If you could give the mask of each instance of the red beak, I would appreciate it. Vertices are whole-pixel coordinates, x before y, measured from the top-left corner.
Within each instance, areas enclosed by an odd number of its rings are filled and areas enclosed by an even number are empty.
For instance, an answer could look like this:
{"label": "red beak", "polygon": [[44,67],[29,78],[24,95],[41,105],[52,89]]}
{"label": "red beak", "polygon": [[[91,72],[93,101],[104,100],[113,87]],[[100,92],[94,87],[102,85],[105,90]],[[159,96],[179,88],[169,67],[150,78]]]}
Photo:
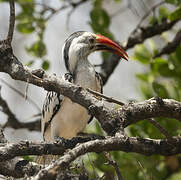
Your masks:
{"label": "red beak", "polygon": [[96,35],[96,42],[97,42],[96,46],[96,50],[102,50],[111,52],[118,55],[119,56],[124,59],[128,61],[128,55],[119,44],[116,43],[108,38],[105,37],[101,35]]}

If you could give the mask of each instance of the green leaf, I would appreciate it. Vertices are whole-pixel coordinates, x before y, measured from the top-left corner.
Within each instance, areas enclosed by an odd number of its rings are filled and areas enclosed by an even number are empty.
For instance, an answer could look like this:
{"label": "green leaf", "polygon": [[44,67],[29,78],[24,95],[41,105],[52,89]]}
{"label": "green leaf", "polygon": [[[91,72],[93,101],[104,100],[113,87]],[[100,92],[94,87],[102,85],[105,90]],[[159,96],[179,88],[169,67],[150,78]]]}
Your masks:
{"label": "green leaf", "polygon": [[136,74],[136,77],[141,80],[149,83],[153,82],[154,78],[155,77],[151,74],[149,73],[139,74],[140,73]]}
{"label": "green leaf", "polygon": [[175,5],[180,5],[181,4],[181,0],[165,0],[165,2]]}
{"label": "green leaf", "polygon": [[174,77],[176,75],[176,71],[175,73],[174,69],[170,69],[171,66],[169,66],[168,61],[162,58],[158,58],[154,59],[154,60],[151,65],[152,72],[157,73],[158,73],[163,76],[166,77]]}
{"label": "green leaf", "polygon": [[94,7],[100,8],[102,5],[102,0],[94,0],[94,5],[93,3]]}
{"label": "green leaf", "polygon": [[159,10],[159,17],[160,19],[167,18],[167,17],[169,14],[169,13],[165,7],[160,7]]}
{"label": "green leaf", "polygon": [[26,66],[30,66],[34,64],[34,62],[36,61],[32,60],[30,61],[25,64]]}
{"label": "green leaf", "polygon": [[180,59],[181,61],[181,45],[177,47],[176,51],[176,55],[179,61]]}
{"label": "green leaf", "polygon": [[173,12],[169,15],[169,19],[172,21],[181,19],[181,6],[178,8]]}
{"label": "green leaf", "polygon": [[161,84],[157,83],[158,82],[153,82],[152,85],[153,89],[158,96],[162,98],[168,98],[169,96],[167,89]]}
{"label": "green leaf", "polygon": [[44,70],[48,70],[50,66],[50,64],[48,60],[45,60],[44,62],[43,60],[42,67]]}
{"label": "green leaf", "polygon": [[29,34],[33,32],[34,32],[35,29],[32,24],[33,23],[27,22],[23,23],[18,23],[16,27],[18,31],[25,34]]}
{"label": "green leaf", "polygon": [[94,8],[90,13],[91,20],[91,24],[97,32],[97,29],[101,29],[102,27],[104,29],[109,27],[110,21],[109,15],[107,13],[104,9],[100,8]]}
{"label": "green leaf", "polygon": [[152,97],[153,97],[153,93],[152,89],[149,84],[145,83],[141,83],[140,86],[141,91],[143,95],[144,99],[148,99]]}
{"label": "green leaf", "polygon": [[123,1],[121,0],[114,0],[116,3]]}
{"label": "green leaf", "polygon": [[142,44],[141,45],[137,45],[135,49],[135,53],[133,57],[134,59],[139,61],[144,64],[149,64],[150,62],[151,54],[146,47]]}
{"label": "green leaf", "polygon": [[31,47],[30,48],[26,48],[27,52],[28,52],[32,55],[36,57],[42,57],[46,55],[47,53],[46,47],[43,41],[41,40],[36,41],[38,42],[33,43]]}

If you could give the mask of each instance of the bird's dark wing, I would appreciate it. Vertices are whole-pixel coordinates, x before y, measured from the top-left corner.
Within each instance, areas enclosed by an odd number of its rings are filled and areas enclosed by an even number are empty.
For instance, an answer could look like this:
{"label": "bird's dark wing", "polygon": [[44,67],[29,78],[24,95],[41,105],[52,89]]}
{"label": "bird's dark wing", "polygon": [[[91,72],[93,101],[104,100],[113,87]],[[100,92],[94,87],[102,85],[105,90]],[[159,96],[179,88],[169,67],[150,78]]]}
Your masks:
{"label": "bird's dark wing", "polygon": [[[49,93],[48,91],[43,105],[42,113],[41,126],[41,131],[45,140],[47,139],[45,138],[48,132],[49,127],[50,129],[50,124],[53,118],[59,110],[61,106],[62,101],[64,98],[64,96],[58,93],[51,91]],[[72,75],[69,73],[67,73],[63,76],[64,80],[71,82],[73,81]]]}
{"label": "bird's dark wing", "polygon": [[[99,73],[97,71],[96,74],[96,79],[98,88],[100,93],[103,93],[103,82],[101,77]],[[94,116],[91,116],[91,117],[88,122],[89,124],[91,122]]]}

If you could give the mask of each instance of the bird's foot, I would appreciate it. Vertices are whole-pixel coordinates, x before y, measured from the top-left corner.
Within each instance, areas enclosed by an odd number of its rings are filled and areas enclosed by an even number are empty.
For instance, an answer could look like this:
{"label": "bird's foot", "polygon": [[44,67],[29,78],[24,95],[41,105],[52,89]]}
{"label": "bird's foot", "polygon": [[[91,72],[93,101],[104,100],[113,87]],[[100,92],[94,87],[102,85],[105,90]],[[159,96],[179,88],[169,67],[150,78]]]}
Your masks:
{"label": "bird's foot", "polygon": [[55,136],[54,139],[55,139],[55,143],[58,143],[56,144],[60,143],[65,146],[68,142],[69,140],[59,136]]}

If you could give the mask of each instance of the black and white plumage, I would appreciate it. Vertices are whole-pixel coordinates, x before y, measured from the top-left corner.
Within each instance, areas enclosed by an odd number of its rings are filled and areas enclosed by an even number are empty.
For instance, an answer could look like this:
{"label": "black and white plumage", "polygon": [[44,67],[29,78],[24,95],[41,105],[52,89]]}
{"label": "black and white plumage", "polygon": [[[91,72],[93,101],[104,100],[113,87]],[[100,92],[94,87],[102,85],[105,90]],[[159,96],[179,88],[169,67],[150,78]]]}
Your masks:
{"label": "black and white plumage", "polygon": [[[81,86],[85,88],[89,88],[95,91],[102,92],[102,83],[101,79],[99,75],[95,70],[93,65],[89,62],[87,58],[89,54],[95,51],[100,50],[105,50],[119,55],[125,59],[129,58],[122,48],[117,44],[106,37],[89,32],[80,31],[74,33],[67,38],[63,47],[62,52],[65,63],[66,68],[68,73],[63,76],[65,80]],[[42,115],[41,128],[44,140],[50,142],[54,141],[57,136],[69,139],[76,136],[78,133],[83,132],[87,124],[92,117],[91,117],[86,109],[78,104],[73,102],[68,98],[54,92],[48,92],[43,107]]]}

